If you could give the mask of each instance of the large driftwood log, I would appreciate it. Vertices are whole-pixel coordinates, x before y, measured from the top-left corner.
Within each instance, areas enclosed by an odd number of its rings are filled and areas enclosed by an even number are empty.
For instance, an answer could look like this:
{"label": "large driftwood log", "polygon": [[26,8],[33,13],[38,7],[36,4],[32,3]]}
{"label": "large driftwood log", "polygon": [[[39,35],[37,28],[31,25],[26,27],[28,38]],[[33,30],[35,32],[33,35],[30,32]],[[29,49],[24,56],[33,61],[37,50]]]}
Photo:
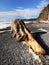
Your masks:
{"label": "large driftwood log", "polygon": [[11,27],[11,33],[13,34],[13,38],[15,36],[17,41],[20,42],[24,41],[28,46],[32,48],[33,51],[39,54],[46,54],[46,52],[44,48],[36,41],[28,29],[25,24],[22,20],[16,20],[12,22]]}

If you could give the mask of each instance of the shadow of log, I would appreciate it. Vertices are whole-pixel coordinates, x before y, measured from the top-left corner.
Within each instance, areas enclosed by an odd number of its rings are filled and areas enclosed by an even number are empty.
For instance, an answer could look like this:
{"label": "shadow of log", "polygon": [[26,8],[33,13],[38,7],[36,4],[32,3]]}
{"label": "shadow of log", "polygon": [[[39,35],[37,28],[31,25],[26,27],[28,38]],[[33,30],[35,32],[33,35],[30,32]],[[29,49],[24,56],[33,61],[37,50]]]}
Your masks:
{"label": "shadow of log", "polygon": [[36,40],[46,51],[47,52],[46,55],[49,55],[49,48],[41,37],[42,34],[46,34],[46,32],[36,32],[31,34],[33,35],[33,36]]}

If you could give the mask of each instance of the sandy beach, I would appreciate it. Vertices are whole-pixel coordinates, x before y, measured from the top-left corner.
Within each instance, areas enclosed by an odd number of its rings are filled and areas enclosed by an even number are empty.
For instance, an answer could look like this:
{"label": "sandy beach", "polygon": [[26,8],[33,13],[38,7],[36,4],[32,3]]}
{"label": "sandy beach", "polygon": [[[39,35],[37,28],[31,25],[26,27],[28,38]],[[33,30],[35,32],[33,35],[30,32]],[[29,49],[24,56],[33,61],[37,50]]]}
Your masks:
{"label": "sandy beach", "polygon": [[[4,29],[0,29],[0,65],[40,65],[37,60],[34,59],[31,53],[29,53],[29,48],[25,43],[24,45],[22,41],[22,43],[18,43],[15,38],[11,37],[13,36],[11,35],[9,29],[10,31],[10,27],[8,27]],[[49,24],[29,24],[28,26],[28,22],[26,25],[29,29],[36,40],[47,50],[48,53],[49,51]],[[49,65],[49,54],[45,55],[40,55],[39,53],[40,59],[41,57],[42,63],[44,65]],[[2,32],[1,33],[1,31],[2,31]]]}

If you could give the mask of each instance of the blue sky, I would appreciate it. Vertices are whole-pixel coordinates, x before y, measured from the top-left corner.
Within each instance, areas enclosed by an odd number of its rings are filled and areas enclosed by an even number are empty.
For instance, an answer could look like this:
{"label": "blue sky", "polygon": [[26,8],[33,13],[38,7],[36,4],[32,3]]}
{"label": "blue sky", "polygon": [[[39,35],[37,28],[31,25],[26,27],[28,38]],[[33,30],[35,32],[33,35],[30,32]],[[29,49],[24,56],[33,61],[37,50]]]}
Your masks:
{"label": "blue sky", "polygon": [[41,11],[45,6],[47,6],[48,3],[49,5],[49,0],[0,0],[0,20],[8,20],[6,21],[11,20],[19,18],[21,19],[24,18],[28,19],[31,18],[37,18]]}
{"label": "blue sky", "polygon": [[43,0],[0,0],[0,11],[5,11],[3,10],[8,11],[9,11],[14,9],[18,7],[29,8],[34,8]]}

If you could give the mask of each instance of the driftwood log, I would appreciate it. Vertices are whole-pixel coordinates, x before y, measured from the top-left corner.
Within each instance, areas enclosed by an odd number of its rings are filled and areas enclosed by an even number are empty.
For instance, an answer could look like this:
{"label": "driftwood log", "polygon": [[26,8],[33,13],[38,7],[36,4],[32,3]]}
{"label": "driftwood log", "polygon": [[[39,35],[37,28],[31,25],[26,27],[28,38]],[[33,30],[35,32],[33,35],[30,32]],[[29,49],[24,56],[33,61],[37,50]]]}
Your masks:
{"label": "driftwood log", "polygon": [[11,32],[14,38],[15,37],[17,38],[15,39],[19,42],[22,42],[23,41],[35,52],[39,54],[46,54],[46,52],[44,48],[35,40],[31,33],[28,29],[25,24],[22,20],[16,20],[12,22],[11,25]]}

